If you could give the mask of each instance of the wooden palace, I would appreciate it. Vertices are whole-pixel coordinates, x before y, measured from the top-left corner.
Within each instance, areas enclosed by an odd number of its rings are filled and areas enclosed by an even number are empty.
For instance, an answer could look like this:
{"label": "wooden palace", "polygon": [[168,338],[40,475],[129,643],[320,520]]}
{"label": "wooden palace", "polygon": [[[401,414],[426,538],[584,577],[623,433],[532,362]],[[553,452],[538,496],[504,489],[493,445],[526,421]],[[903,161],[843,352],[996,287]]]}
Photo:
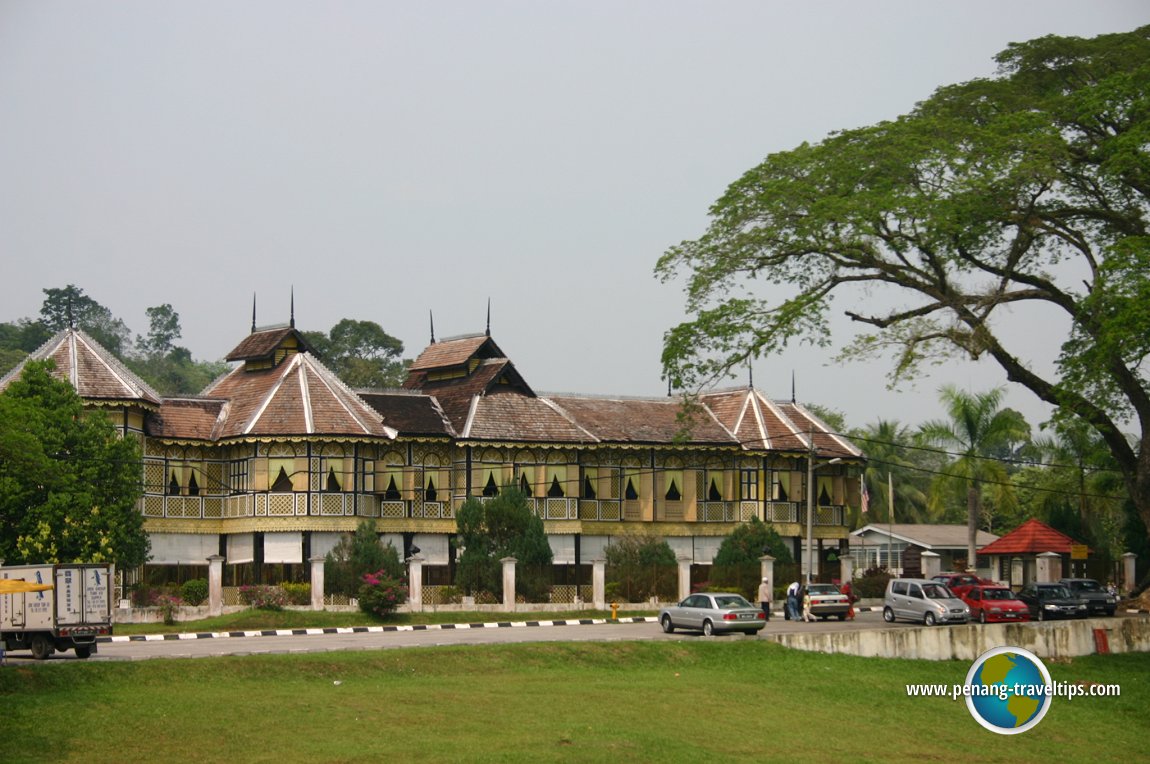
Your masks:
{"label": "wooden palace", "polygon": [[[467,498],[491,496],[509,483],[524,489],[544,523],[553,551],[557,583],[582,583],[611,540],[632,533],[664,537],[679,558],[709,566],[724,536],[753,517],[772,523],[800,560],[805,547],[807,491],[814,489],[813,535],[820,556],[839,551],[848,536],[848,511],[858,505],[858,468],[864,455],[799,403],[772,401],[751,386],[703,393],[685,430],[680,399],[537,394],[488,333],[434,341],[411,364],[403,390],[352,391],[312,353],[293,323],[253,330],[226,357],[234,366],[197,396],[161,397],[80,329],[64,329],[30,357],[55,359],[57,374],[71,383],[89,407],[106,411],[126,436],[138,438],[143,449],[141,510],[151,542],[151,561],[131,578],[155,582],[204,576],[209,555],[222,555],[226,584],[307,580],[310,558],[324,555],[366,518],[405,558],[415,546],[421,553],[426,584],[450,584],[456,555],[454,513]],[[808,458],[816,466],[814,486],[807,486]]]}

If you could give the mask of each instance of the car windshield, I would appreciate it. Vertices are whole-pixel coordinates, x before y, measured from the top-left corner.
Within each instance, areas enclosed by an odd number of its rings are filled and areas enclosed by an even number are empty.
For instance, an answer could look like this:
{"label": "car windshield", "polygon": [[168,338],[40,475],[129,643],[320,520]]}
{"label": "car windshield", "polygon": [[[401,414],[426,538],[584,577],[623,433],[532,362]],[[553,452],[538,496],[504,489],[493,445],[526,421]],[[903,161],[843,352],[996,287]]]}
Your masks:
{"label": "car windshield", "polygon": [[932,584],[924,584],[922,588],[925,596],[931,599],[947,599],[955,597],[946,586],[938,583]]}
{"label": "car windshield", "polygon": [[1073,582],[1072,586],[1074,589],[1082,591],[1091,591],[1096,592],[1101,591],[1101,586],[1095,581],[1092,580],[1088,581]]}
{"label": "car windshield", "polygon": [[1010,600],[1014,599],[1013,591],[1003,588],[999,589],[983,589],[983,598],[989,600]]}
{"label": "car windshield", "polygon": [[1042,587],[1039,591],[1040,597],[1044,599],[1063,598],[1071,598],[1072,596],[1069,590],[1064,586],[1052,586],[1048,587]]}
{"label": "car windshield", "polygon": [[717,608],[722,609],[731,609],[747,607],[752,607],[748,601],[742,597],[737,595],[728,595],[726,596],[720,596],[715,598]]}
{"label": "car windshield", "polygon": [[809,593],[813,595],[840,594],[839,590],[833,585],[827,584],[813,584],[809,586]]}

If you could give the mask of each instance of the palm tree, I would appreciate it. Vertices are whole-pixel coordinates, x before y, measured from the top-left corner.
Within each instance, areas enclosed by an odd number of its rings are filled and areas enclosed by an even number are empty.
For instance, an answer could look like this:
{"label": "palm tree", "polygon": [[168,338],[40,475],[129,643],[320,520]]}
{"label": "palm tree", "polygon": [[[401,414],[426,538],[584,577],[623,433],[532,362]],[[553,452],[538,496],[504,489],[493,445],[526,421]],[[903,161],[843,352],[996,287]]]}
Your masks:
{"label": "palm tree", "polygon": [[[888,522],[896,522],[900,519],[920,522],[927,519],[927,498],[917,453],[912,450],[914,435],[908,427],[900,425],[898,421],[881,419],[852,434],[853,438],[862,443],[867,456],[867,466],[864,474],[874,518],[883,518]],[[888,476],[898,500],[894,505],[903,507],[905,511],[892,513],[889,499]],[[859,526],[867,519],[859,517]]]}
{"label": "palm tree", "polygon": [[982,509],[982,494],[984,485],[992,486],[997,506],[1005,508],[1014,505],[1014,496],[1005,464],[998,458],[1004,450],[1029,440],[1030,427],[1020,413],[1011,409],[999,409],[1004,389],[997,388],[984,393],[968,393],[949,385],[940,389],[940,397],[950,421],[932,420],[921,425],[919,435],[923,442],[953,451],[957,456],[933,483],[931,502],[938,504],[951,488],[965,489],[967,506],[968,544],[968,566],[974,566],[976,557],[976,536]]}

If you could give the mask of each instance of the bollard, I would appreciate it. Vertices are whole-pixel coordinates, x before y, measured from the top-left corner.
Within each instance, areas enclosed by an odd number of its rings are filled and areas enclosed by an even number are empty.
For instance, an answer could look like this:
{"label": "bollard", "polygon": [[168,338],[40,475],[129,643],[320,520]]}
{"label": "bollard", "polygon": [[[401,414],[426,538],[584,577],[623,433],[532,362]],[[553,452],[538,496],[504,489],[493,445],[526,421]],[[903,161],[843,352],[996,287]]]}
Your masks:
{"label": "bollard", "polygon": [[613,602],[611,603],[612,617],[611,615],[612,620],[617,620],[617,615],[618,603]]}

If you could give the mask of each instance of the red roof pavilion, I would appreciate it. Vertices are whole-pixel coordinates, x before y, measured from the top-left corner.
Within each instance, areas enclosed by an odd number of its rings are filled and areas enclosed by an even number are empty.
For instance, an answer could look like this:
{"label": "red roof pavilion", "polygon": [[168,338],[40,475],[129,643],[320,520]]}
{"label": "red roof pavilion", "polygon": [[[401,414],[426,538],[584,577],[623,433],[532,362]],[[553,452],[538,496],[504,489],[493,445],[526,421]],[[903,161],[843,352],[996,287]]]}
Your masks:
{"label": "red roof pavilion", "polygon": [[1045,552],[1054,552],[1062,554],[1069,554],[1072,546],[1080,543],[1037,519],[1032,519],[1026,521],[1013,531],[977,551],[979,555],[997,555],[1038,554]]}

